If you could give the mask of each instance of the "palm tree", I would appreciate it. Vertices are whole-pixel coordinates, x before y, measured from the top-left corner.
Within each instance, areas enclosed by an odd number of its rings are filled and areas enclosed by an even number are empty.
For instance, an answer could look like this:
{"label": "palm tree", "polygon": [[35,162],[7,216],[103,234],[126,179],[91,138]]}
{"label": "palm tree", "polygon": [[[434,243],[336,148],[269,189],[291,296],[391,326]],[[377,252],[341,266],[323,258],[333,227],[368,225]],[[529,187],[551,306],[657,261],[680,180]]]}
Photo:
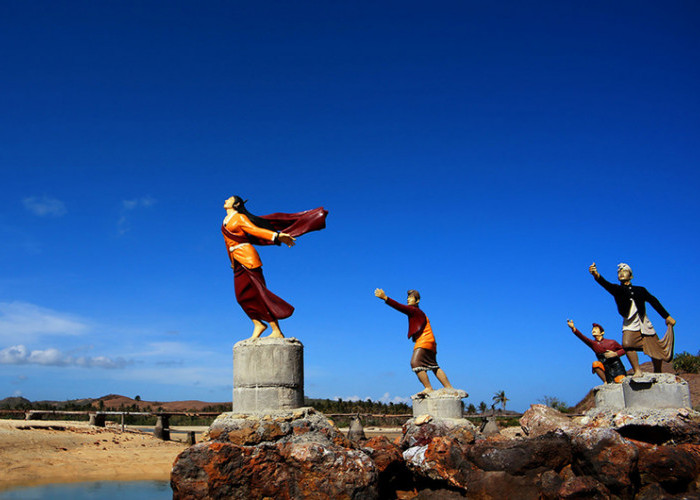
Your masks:
{"label": "palm tree", "polygon": [[506,404],[506,403],[509,399],[505,396],[505,391],[501,390],[501,391],[496,392],[492,399],[494,401],[494,405],[499,403],[502,405],[502,409],[505,410]]}
{"label": "palm tree", "polygon": [[483,401],[481,401],[478,407],[479,409],[482,414],[486,411],[487,407],[486,403]]}

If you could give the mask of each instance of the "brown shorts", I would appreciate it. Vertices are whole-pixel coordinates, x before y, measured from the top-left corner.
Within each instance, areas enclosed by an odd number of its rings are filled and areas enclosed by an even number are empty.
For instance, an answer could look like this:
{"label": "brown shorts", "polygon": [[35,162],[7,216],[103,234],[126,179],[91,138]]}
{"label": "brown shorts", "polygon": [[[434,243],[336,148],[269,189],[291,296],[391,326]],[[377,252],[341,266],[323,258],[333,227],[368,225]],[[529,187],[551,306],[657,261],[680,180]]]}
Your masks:
{"label": "brown shorts", "polygon": [[439,368],[436,359],[436,351],[434,351],[422,348],[415,348],[411,360],[411,366],[414,372],[435,370]]}
{"label": "brown shorts", "polygon": [[673,327],[669,326],[663,339],[659,339],[657,335],[642,335],[640,331],[623,331],[623,346],[626,351],[642,351],[653,359],[659,359],[668,362],[673,358],[674,342],[674,334]]}

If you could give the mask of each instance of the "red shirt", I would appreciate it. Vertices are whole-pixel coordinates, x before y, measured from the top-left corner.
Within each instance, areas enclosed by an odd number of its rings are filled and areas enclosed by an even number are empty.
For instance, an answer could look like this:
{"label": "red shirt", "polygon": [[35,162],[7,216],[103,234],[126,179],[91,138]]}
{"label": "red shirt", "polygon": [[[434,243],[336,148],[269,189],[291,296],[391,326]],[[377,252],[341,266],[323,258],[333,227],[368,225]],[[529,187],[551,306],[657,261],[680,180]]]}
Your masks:
{"label": "red shirt", "polygon": [[608,350],[616,352],[619,356],[623,356],[625,352],[624,348],[617,342],[611,339],[603,339],[599,341],[584,336],[578,329],[574,328],[573,333],[593,350],[597,354],[602,354]]}

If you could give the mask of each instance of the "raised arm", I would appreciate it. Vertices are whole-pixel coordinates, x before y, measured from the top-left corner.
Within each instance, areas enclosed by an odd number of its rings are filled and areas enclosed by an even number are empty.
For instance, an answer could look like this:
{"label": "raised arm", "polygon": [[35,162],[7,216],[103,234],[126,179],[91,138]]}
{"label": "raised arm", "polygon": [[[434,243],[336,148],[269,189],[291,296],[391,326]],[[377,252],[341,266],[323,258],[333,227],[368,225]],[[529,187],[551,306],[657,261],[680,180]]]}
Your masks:
{"label": "raised arm", "polygon": [[377,288],[374,292],[375,296],[385,301],[386,304],[395,309],[405,314],[410,316],[413,311],[412,307],[407,305],[402,304],[388,297],[385,293],[383,289]]}
{"label": "raised arm", "polygon": [[596,281],[599,284],[609,292],[609,293],[614,294],[616,287],[617,286],[613,284],[604,279],[597,270],[597,267],[594,261],[590,267],[589,265],[589,271]]}
{"label": "raised arm", "polygon": [[295,245],[295,238],[285,233],[278,232],[259,227],[252,223],[246,215],[240,213],[240,228],[246,233],[261,239],[272,241],[274,242],[279,241],[290,247]]}
{"label": "raised arm", "polygon": [[567,320],[567,324],[576,336],[590,347],[594,346],[593,345],[593,341],[589,338],[585,336],[574,326],[574,322],[571,319]]}

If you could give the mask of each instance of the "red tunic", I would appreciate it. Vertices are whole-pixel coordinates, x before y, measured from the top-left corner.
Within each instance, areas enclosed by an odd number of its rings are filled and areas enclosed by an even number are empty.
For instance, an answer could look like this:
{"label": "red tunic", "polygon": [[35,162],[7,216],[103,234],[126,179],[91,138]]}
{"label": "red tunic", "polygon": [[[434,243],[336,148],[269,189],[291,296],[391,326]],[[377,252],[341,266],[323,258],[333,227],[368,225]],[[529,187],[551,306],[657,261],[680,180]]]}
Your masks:
{"label": "red tunic", "polygon": [[386,304],[408,316],[409,323],[408,332],[408,338],[412,338],[415,344],[414,349],[421,348],[436,351],[436,343],[429,320],[423,311],[417,306],[401,304],[394,300],[387,297]]}
{"label": "red tunic", "polygon": [[586,337],[578,329],[574,328],[573,333],[593,350],[597,354],[601,355],[608,350],[616,352],[619,356],[623,356],[625,352],[624,348],[617,342],[611,339],[604,338],[600,341]]}

